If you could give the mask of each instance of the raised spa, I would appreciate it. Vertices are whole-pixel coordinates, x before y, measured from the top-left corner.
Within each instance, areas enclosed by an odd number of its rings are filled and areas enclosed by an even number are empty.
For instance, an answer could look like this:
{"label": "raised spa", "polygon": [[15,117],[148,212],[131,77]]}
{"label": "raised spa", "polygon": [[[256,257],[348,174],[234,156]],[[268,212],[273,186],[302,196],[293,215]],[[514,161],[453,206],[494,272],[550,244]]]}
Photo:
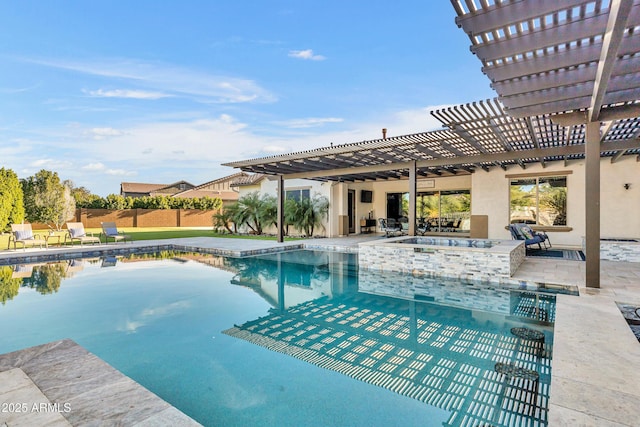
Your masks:
{"label": "raised spa", "polygon": [[411,237],[393,242],[394,243],[404,244],[446,246],[456,246],[469,247],[488,248],[500,244],[500,241],[495,241],[484,239],[475,239],[453,238],[422,237],[421,237]]}
{"label": "raised spa", "polygon": [[467,280],[501,282],[509,281],[525,258],[525,248],[522,241],[510,240],[425,237],[416,237],[405,236],[361,243],[359,247],[359,268],[369,270],[408,273],[415,275],[423,275],[458,278]]}

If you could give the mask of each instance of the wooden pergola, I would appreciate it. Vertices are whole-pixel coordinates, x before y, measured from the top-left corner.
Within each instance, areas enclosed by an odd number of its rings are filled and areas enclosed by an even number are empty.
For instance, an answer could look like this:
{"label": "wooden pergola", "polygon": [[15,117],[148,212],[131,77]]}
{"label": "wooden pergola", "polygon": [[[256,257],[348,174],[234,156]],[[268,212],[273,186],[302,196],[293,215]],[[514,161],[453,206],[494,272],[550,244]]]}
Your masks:
{"label": "wooden pergola", "polygon": [[613,163],[625,155],[640,158],[640,0],[566,0],[561,2],[548,0],[519,0],[490,2],[486,0],[451,0],[457,14],[456,23],[470,36],[472,52],[482,61],[482,70],[489,78],[499,98],[433,111],[432,115],[442,122],[443,130],[352,143],[224,164],[249,172],[272,175],[278,179],[279,208],[278,237],[283,240],[284,179],[300,178],[328,181],[358,181],[408,179],[410,203],[409,234],[415,234],[416,181],[418,176],[449,176],[512,166],[525,168],[528,163],[585,159],[586,169],[586,286],[600,287],[600,157],[609,157]]}

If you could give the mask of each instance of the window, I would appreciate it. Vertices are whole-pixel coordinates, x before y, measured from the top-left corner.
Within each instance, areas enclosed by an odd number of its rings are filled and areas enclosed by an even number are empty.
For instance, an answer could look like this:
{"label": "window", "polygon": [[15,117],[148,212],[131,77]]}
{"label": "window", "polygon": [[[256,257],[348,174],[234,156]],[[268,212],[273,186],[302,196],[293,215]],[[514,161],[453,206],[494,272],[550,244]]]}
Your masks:
{"label": "window", "polygon": [[510,179],[510,223],[524,223],[545,226],[567,226],[566,205],[567,189],[566,176],[546,176],[542,177],[527,177]]}
{"label": "window", "polygon": [[417,196],[416,213],[418,225],[426,226],[428,231],[437,232],[470,232],[470,207],[471,201],[470,190],[449,190],[447,191],[419,192]]}
{"label": "window", "polygon": [[[416,219],[419,227],[424,227],[431,232],[470,232],[470,207],[471,201],[470,190],[449,190],[442,191],[418,192],[416,200]],[[408,217],[409,193],[387,193],[387,218],[402,219]]]}
{"label": "window", "polygon": [[310,199],[310,189],[294,189],[292,190],[285,190],[285,200],[287,200],[291,199],[300,202],[301,200]]}

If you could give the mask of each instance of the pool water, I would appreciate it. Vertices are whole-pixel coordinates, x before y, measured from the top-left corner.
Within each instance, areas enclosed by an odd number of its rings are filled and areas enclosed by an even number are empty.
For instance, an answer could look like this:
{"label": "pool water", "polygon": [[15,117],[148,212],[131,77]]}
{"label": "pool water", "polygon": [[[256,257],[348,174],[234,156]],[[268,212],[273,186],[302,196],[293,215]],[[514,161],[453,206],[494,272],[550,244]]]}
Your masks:
{"label": "pool water", "polygon": [[417,244],[424,245],[447,246],[477,247],[478,248],[490,248],[499,244],[499,241],[493,241],[485,239],[448,238],[426,237],[408,237],[403,239],[394,241],[394,243],[403,244]]}
{"label": "pool water", "polygon": [[[523,321],[501,313],[440,306],[430,302],[358,292],[357,255],[331,252],[298,251],[243,259],[188,253],[140,254],[127,257],[74,260],[31,266],[0,266],[0,324],[5,325],[0,342],[0,354],[69,337],[204,425],[246,426],[395,425],[546,425],[546,410],[550,377],[550,344],[541,358],[529,350],[508,332],[512,327],[526,325],[543,331],[551,344],[553,331],[547,322]],[[494,369],[495,362],[513,361],[540,372],[539,405],[532,419],[516,406],[514,397],[523,393],[516,386],[507,386]]]}

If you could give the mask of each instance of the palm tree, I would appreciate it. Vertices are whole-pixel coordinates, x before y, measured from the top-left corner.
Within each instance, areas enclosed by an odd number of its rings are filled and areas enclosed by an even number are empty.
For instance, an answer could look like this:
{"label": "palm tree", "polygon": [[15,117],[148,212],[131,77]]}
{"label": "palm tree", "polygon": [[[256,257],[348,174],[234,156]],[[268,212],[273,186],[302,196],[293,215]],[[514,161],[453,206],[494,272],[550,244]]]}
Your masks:
{"label": "palm tree", "polygon": [[326,197],[316,193],[312,198],[306,198],[296,202],[295,205],[290,205],[293,210],[287,215],[290,219],[291,223],[299,230],[303,232],[308,237],[312,237],[316,226],[323,227],[322,222],[328,213],[329,203],[328,199]]}
{"label": "palm tree", "polygon": [[238,210],[234,222],[238,225],[246,225],[254,233],[259,235],[263,233],[263,228],[277,223],[277,203],[275,197],[264,193],[261,198],[257,191],[256,191],[241,197],[238,201]]}
{"label": "palm tree", "polygon": [[[237,227],[234,218],[237,204],[235,204],[224,208],[214,214],[212,218],[213,220],[213,226],[216,231],[221,228],[225,228],[229,234],[234,234],[234,231],[237,232]],[[231,229],[230,224],[233,224],[234,230]]]}

